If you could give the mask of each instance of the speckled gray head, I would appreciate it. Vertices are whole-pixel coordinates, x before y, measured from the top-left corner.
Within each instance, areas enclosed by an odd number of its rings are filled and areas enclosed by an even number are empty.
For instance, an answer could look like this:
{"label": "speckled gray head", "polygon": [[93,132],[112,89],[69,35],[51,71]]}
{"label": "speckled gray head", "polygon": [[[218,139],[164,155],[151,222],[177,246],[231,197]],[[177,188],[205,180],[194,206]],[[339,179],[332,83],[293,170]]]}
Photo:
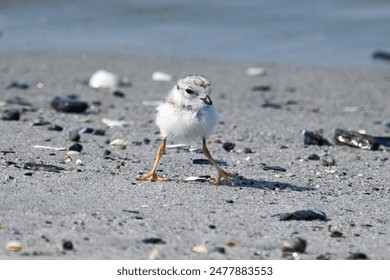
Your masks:
{"label": "speckled gray head", "polygon": [[209,96],[211,92],[211,85],[210,81],[206,78],[202,76],[198,75],[190,75],[178,81],[177,88],[177,90],[181,92],[184,96],[190,99],[197,97],[199,97],[204,103],[208,105],[212,105],[212,102]]}

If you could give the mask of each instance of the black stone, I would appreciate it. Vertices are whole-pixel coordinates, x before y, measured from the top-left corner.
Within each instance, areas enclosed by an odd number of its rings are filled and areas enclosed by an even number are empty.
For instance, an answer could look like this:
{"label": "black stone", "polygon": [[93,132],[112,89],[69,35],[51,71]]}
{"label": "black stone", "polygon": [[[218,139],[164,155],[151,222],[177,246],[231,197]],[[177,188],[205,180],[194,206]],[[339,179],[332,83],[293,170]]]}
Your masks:
{"label": "black stone", "polygon": [[308,160],[315,160],[316,161],[320,160],[320,157],[316,154],[312,154],[308,156]]}
{"label": "black stone", "polygon": [[81,134],[91,134],[95,131],[94,130],[93,128],[86,127],[84,127],[80,129],[79,132]]}
{"label": "black stone", "polygon": [[143,243],[148,244],[166,244],[166,242],[160,238],[158,237],[153,237],[151,238],[147,238],[142,240]]}
{"label": "black stone", "polygon": [[302,221],[308,221],[317,220],[326,221],[328,220],[327,216],[324,212],[317,210],[300,210],[290,213],[284,213],[273,215],[279,217],[280,222],[281,221],[288,221],[293,220]]}
{"label": "black stone", "polygon": [[63,129],[62,127],[54,124],[50,125],[48,128],[48,130],[53,131],[62,131]]}
{"label": "black stone", "polygon": [[260,106],[263,108],[277,109],[281,109],[282,107],[282,105],[277,103],[272,103],[267,101],[267,102],[264,103]]}
{"label": "black stone", "polygon": [[223,143],[223,149],[227,150],[225,151],[229,151],[233,150],[236,145],[236,144],[230,142],[227,142]]}
{"label": "black stone", "polygon": [[115,90],[113,93],[113,94],[115,97],[124,98],[125,96],[125,95],[122,91],[118,90]]}
{"label": "black stone", "polygon": [[358,252],[359,253],[350,253],[349,256],[345,259],[350,260],[367,260],[369,259],[366,254]]}
{"label": "black stone", "polygon": [[9,86],[8,84],[7,89],[13,88],[22,89],[28,89],[29,87],[28,83],[24,81],[16,81],[12,82]]}
{"label": "black stone", "polygon": [[17,109],[6,109],[5,111],[4,109],[1,119],[7,121],[18,121],[20,118],[20,111]]}
{"label": "black stone", "polygon": [[286,172],[287,170],[288,169],[278,166],[271,166],[265,165],[264,167],[263,165],[263,170],[267,171],[271,170],[273,171]]}
{"label": "black stone", "polygon": [[40,163],[26,162],[23,168],[28,170],[39,171],[43,171],[59,173],[60,171],[64,170],[64,168],[53,165],[39,164]]}
{"label": "black stone", "polygon": [[326,139],[321,135],[318,133],[313,132],[309,131],[304,131],[303,134],[303,140],[305,145],[316,145],[321,146],[326,145],[331,146],[332,144]]}
{"label": "black stone", "polygon": [[72,144],[69,148],[70,151],[74,151],[81,152],[83,148],[83,147],[82,145],[78,143],[73,143],[75,144]]}
{"label": "black stone", "polygon": [[63,241],[62,245],[63,249],[68,251],[73,250],[74,250],[74,247],[72,242],[70,241],[64,240],[66,241]]}
{"label": "black stone", "polygon": [[88,107],[88,103],[84,101],[79,100],[73,97],[65,96],[61,96],[59,97],[55,97],[51,102],[51,106],[58,111],[62,112],[71,113],[81,113],[85,111]]}
{"label": "black stone", "polygon": [[[212,163],[207,159],[193,159],[192,162],[194,164],[199,164],[203,165],[204,164],[211,165]],[[228,164],[224,161],[218,160],[216,160],[217,164],[221,166],[225,166]]]}
{"label": "black stone", "polygon": [[105,136],[105,130],[99,129],[95,129],[97,130],[94,130],[93,134],[96,135],[101,136]]}
{"label": "black stone", "polygon": [[31,126],[42,126],[52,124],[48,121],[43,120],[39,120],[37,121],[36,121],[32,123],[31,122]]}
{"label": "black stone", "polygon": [[271,90],[271,86],[267,85],[257,85],[252,87],[252,91],[267,91]]}

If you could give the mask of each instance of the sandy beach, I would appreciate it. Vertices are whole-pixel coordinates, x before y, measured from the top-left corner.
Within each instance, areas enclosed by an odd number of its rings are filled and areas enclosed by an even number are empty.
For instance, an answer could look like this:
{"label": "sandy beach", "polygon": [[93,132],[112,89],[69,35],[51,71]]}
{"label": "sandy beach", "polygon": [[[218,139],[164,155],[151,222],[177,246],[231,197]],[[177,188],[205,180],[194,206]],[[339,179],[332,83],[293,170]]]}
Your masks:
{"label": "sandy beach", "polygon": [[[0,120],[0,259],[292,259],[345,259],[350,258],[389,259],[390,233],[389,202],[390,194],[389,149],[383,146],[373,151],[334,144],[333,134],[337,128],[364,132],[374,136],[389,136],[390,128],[383,125],[390,120],[390,72],[383,70],[241,63],[123,55],[29,54],[0,54],[0,113],[3,117],[7,110],[16,109],[20,115],[19,120]],[[216,159],[223,163],[226,170],[240,175],[234,188],[226,183],[216,188],[210,184],[217,174],[212,166],[198,161],[205,158],[198,150],[200,143],[191,143],[191,148],[172,148],[163,156],[158,174],[171,178],[170,182],[140,182],[135,179],[149,171],[153,164],[160,141],[157,127],[154,123],[155,105],[164,98],[177,79],[193,72],[210,78],[213,85],[212,101],[218,108],[220,120],[208,142],[209,148]],[[119,87],[115,95],[111,89],[92,89],[87,83],[92,74],[101,68],[128,79],[129,84]],[[57,112],[50,104],[55,97],[72,95],[89,104],[84,113]],[[281,221],[277,215],[300,210],[318,210],[326,214],[327,220],[295,220]],[[304,145],[302,130],[311,131],[322,130],[322,134],[332,145]],[[67,133],[89,127],[91,133],[80,133],[81,153],[69,153],[69,147],[74,144]],[[171,82],[155,81],[151,78],[154,71],[163,71],[174,76]],[[248,67],[263,67],[267,75],[253,77],[245,74]],[[283,252],[297,237],[307,245],[294,250],[295,253]],[[184,182],[189,176],[206,176],[204,182]],[[121,126],[108,127],[102,119],[121,121]],[[227,142],[236,144],[232,151],[226,151],[222,145]],[[116,139],[123,140],[121,146],[109,145]],[[62,131],[48,130],[54,126],[62,127]],[[47,149],[38,146],[60,148],[64,150]]]}

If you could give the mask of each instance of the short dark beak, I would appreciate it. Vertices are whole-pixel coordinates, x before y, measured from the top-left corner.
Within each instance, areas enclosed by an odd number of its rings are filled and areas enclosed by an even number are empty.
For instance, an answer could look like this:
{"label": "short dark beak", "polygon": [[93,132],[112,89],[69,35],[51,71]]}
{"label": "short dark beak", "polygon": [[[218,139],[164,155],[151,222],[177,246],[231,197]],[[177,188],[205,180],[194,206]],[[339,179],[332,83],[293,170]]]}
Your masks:
{"label": "short dark beak", "polygon": [[203,98],[200,98],[204,103],[208,105],[212,105],[213,103],[209,96],[207,96]]}

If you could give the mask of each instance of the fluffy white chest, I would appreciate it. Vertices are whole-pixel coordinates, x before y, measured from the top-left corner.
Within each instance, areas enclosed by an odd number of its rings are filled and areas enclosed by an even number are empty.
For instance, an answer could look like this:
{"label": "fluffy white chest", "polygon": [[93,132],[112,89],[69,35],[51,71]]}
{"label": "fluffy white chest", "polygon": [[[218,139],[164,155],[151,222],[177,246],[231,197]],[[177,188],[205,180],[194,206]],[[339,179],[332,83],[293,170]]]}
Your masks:
{"label": "fluffy white chest", "polygon": [[157,107],[157,111],[156,123],[160,129],[161,135],[164,138],[168,138],[174,140],[187,142],[196,140],[200,140],[209,136],[217,122],[217,114],[214,106],[209,105],[194,109],[190,107],[179,107],[169,103],[163,103]]}

